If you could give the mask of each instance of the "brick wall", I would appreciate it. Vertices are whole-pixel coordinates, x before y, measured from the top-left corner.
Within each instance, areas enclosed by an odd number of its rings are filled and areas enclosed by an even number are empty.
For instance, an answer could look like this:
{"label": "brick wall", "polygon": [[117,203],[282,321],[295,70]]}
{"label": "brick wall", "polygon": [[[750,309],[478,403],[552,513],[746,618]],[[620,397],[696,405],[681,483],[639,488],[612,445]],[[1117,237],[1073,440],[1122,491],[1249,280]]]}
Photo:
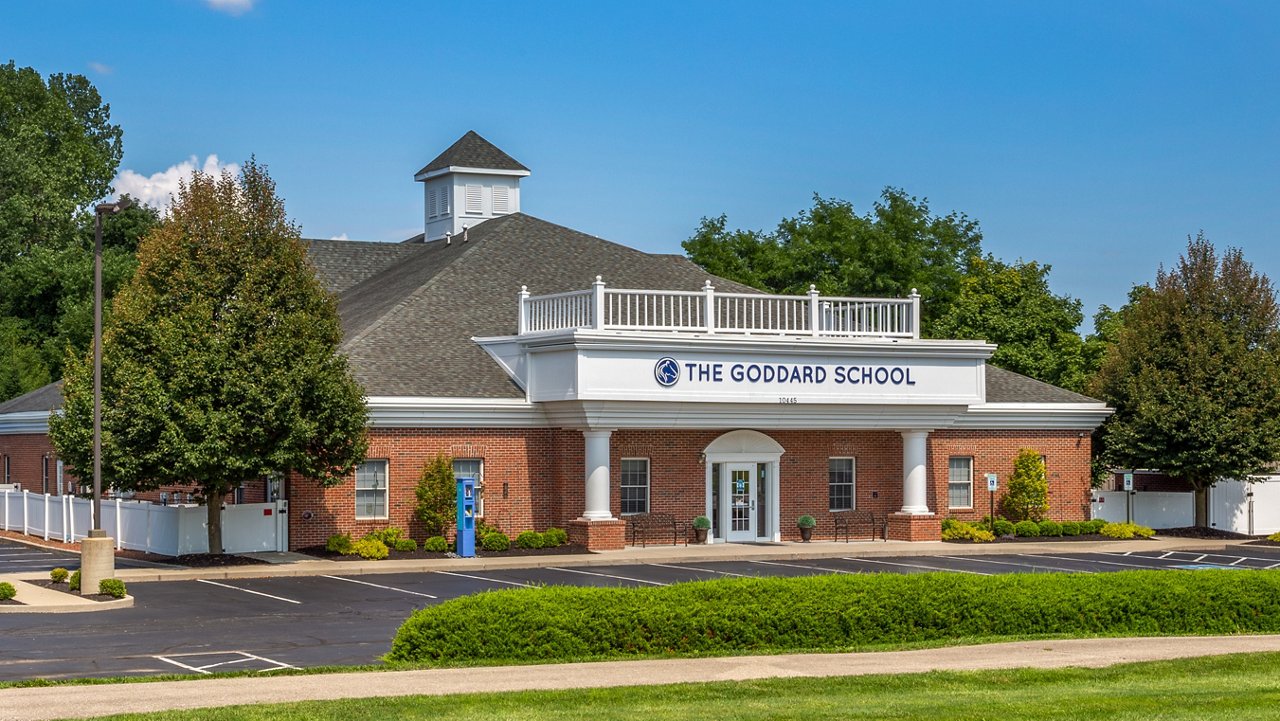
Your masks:
{"label": "brick wall", "polygon": [[[57,495],[61,492],[57,487],[56,455],[47,434],[0,434],[0,473],[3,472],[3,457],[8,457],[10,469],[10,482],[18,484],[25,490],[35,493],[42,493],[46,492]],[[47,456],[48,462],[48,489],[44,483],[44,460]],[[64,486],[75,478],[68,471],[64,469]],[[0,484],[5,481],[0,476]]]}

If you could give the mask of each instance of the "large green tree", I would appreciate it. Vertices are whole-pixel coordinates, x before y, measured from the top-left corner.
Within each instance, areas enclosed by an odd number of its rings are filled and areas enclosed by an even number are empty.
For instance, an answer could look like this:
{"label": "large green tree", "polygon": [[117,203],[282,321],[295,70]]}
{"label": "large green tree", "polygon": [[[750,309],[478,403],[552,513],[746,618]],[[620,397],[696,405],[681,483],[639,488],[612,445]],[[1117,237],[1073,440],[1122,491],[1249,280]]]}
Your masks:
{"label": "large green tree", "polygon": [[74,74],[51,74],[46,82],[34,68],[18,68],[12,61],[0,67],[0,263],[8,262],[31,247],[63,238],[73,231],[77,213],[108,193],[122,154],[121,127],[110,122],[110,108],[85,76]]}
{"label": "large green tree", "polygon": [[1160,269],[1152,287],[1135,292],[1122,314],[1122,320],[1093,384],[1093,391],[1117,410],[1099,432],[1102,458],[1110,466],[1156,468],[1187,481],[1196,490],[1196,525],[1207,524],[1206,489],[1223,478],[1247,479],[1280,458],[1280,314],[1271,280],[1254,270],[1238,249],[1229,249],[1220,256],[1203,234],[1189,240],[1186,252],[1171,270]]}
{"label": "large green tree", "polygon": [[1083,391],[1088,371],[1083,353],[1084,344],[1077,330],[1083,318],[1080,300],[1067,296],[1053,294],[1048,285],[1049,266],[1032,261],[1007,264],[989,256],[971,261],[969,273],[962,279],[959,295],[932,327],[936,337],[985,340],[999,345],[990,362],[997,366],[1075,391]]}
{"label": "large green tree", "polygon": [[922,294],[923,331],[931,334],[932,324],[956,300],[971,259],[981,256],[981,233],[978,223],[959,213],[940,216],[931,212],[927,200],[914,197],[899,188],[886,188],[869,213],[859,215],[849,202],[815,196],[813,207],[793,218],[783,219],[775,231],[728,230],[725,217],[704,218],[696,231],[682,246],[690,258],[709,272],[767,291],[792,294],[805,293],[812,283],[824,294],[850,296],[906,297],[914,287]]}
{"label": "large green tree", "polygon": [[[103,343],[103,474],[109,486],[142,491],[163,485],[194,484],[208,510],[209,552],[222,552],[221,507],[224,497],[249,479],[294,471],[327,485],[342,482],[364,455],[366,410],[361,391],[338,348],[342,337],[334,299],[320,284],[307,261],[297,226],[290,222],[266,170],[251,160],[237,177],[227,173],[217,178],[195,173],[180,191],[168,217],[143,240],[138,252],[139,270],[116,298]],[[50,435],[59,452],[83,479],[91,467],[92,367],[89,356],[79,356],[66,362],[63,414],[50,419]]]}

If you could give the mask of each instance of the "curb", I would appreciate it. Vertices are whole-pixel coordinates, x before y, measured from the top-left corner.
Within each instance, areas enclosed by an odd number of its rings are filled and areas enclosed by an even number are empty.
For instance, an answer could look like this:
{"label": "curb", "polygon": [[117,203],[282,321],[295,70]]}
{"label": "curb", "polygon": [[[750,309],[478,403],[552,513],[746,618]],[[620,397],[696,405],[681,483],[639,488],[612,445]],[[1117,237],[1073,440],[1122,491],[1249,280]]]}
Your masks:
{"label": "curb", "polygon": [[0,605],[0,614],[18,614],[23,613],[56,614],[89,613],[134,607],[134,596],[127,595],[123,598],[110,601],[89,601],[50,605],[19,606],[13,605]]}

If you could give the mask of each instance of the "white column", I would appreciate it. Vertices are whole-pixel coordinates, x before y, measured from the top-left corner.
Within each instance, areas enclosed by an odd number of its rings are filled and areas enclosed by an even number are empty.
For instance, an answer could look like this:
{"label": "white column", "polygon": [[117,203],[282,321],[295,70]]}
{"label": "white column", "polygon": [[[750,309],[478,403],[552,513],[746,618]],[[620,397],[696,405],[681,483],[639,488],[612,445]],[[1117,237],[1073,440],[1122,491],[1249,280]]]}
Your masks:
{"label": "white column", "polygon": [[929,514],[927,494],[927,471],[926,473],[928,431],[913,430],[911,431],[899,431],[903,439],[903,506],[900,513],[909,514]]}
{"label": "white column", "polygon": [[584,430],[586,488],[585,489],[585,510],[582,518],[589,520],[613,520],[610,505],[610,442],[611,430]]}

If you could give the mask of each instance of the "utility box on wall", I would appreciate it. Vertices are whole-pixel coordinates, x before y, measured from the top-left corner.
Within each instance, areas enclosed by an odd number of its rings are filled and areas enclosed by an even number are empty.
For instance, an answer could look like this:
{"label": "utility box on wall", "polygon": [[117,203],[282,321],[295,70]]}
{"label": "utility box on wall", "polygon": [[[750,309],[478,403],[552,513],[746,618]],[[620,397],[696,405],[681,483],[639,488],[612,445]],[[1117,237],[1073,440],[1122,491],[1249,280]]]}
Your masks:
{"label": "utility box on wall", "polygon": [[456,553],[461,557],[475,557],[475,479],[470,477],[457,478]]}

